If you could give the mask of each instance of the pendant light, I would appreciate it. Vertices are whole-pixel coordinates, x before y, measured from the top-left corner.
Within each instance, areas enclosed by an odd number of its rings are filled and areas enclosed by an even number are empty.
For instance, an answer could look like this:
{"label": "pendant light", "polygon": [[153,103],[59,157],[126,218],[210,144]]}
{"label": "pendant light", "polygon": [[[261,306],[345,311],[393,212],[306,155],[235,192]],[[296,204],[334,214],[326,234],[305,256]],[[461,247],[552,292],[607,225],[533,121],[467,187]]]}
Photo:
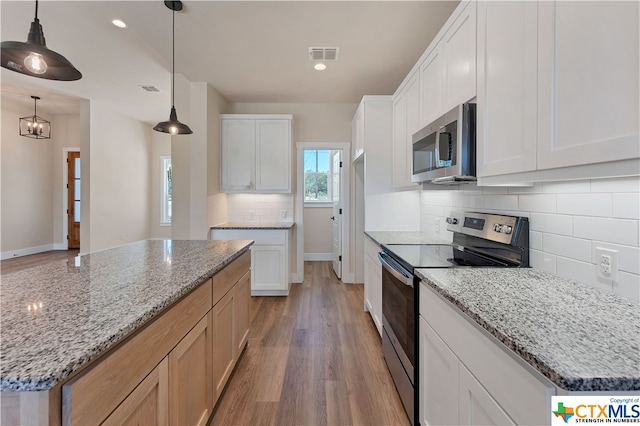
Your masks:
{"label": "pendant light", "polygon": [[35,5],[35,17],[31,25],[27,41],[25,42],[9,41],[3,41],[0,46],[1,52],[1,66],[10,70],[23,74],[39,78],[63,81],[72,81],[81,79],[82,75],[65,57],[54,51],[47,48],[43,31],[38,18],[38,1],[36,0]]}
{"label": "pendant light", "polygon": [[51,135],[51,122],[37,115],[37,101],[41,98],[37,96],[31,96],[34,101],[34,113],[32,116],[20,117],[19,122],[20,136],[22,136],[37,139],[50,139]]}
{"label": "pendant light", "polygon": [[174,134],[191,134],[193,133],[189,126],[178,121],[177,115],[174,104],[175,78],[175,12],[182,10],[182,1],[164,1],[165,6],[172,10],[173,17],[172,38],[172,71],[171,94],[171,101],[172,105],[169,120],[157,124],[153,129],[159,132]]}

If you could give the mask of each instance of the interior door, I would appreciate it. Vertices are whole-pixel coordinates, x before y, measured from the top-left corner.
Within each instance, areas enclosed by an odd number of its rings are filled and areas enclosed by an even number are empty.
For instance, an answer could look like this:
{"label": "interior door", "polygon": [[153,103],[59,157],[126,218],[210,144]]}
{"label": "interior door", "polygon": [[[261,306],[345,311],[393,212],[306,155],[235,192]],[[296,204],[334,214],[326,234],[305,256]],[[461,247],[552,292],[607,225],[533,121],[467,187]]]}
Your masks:
{"label": "interior door", "polygon": [[342,249],[342,203],[340,191],[341,170],[342,164],[341,158],[342,151],[338,150],[333,152],[332,159],[332,184],[333,218],[333,269],[337,277],[341,279]]}
{"label": "interior door", "polygon": [[81,185],[80,178],[81,174],[80,159],[80,152],[73,152],[69,151],[67,155],[67,166],[68,170],[67,179],[67,196],[68,204],[67,208],[68,228],[68,249],[80,249],[80,211]]}

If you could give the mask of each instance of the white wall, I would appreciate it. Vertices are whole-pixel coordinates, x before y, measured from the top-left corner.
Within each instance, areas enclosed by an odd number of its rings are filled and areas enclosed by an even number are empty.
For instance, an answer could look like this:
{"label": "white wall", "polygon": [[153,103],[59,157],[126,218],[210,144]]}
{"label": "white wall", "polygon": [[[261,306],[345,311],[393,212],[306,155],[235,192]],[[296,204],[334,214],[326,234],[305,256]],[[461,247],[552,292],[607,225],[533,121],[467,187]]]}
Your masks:
{"label": "white wall", "polygon": [[[90,235],[89,250],[81,246],[82,253],[92,252],[148,238],[149,234],[149,218],[151,185],[150,180],[150,161],[151,126],[129,118],[96,102],[90,102],[90,150],[86,149],[86,143],[81,146],[83,197],[85,196],[85,185],[89,185],[89,228]],[[83,212],[82,221],[86,220]],[[85,173],[89,174],[88,180]]]}
{"label": "white wall", "polygon": [[151,136],[149,166],[150,193],[149,220],[149,238],[162,238],[167,239],[171,238],[171,226],[160,225],[161,213],[161,192],[163,175],[161,161],[161,156],[171,156],[171,138],[168,134],[152,131]]}
{"label": "white wall", "polygon": [[[502,213],[530,217],[530,229],[531,266],[570,279],[610,292],[616,293],[636,300],[640,298],[640,177],[542,183],[529,188],[499,188],[463,186],[456,190],[422,190],[421,195],[421,231],[437,234],[438,220],[441,233],[446,232],[445,218],[451,210],[466,210]],[[598,279],[596,275],[596,260],[594,251],[596,247],[611,248],[619,251],[619,282],[613,283],[609,280]]]}
{"label": "white wall", "polygon": [[[19,117],[32,114],[32,109],[11,109],[11,102],[3,101],[1,113],[1,144],[0,148],[1,166],[1,227],[0,244],[3,257],[11,256],[15,254],[25,254],[31,250],[40,251],[38,247],[47,246],[43,249],[50,249],[53,242],[53,222],[52,218],[53,202],[53,139],[45,140],[38,140],[20,136],[18,130]],[[46,110],[41,109],[38,114],[52,121]]]}
{"label": "white wall", "polygon": [[220,168],[221,144],[219,115],[226,113],[229,107],[227,100],[212,86],[207,85],[207,110],[208,130],[207,153],[207,207],[208,215],[207,219],[209,227],[210,226],[222,223],[228,221],[228,208],[227,193],[220,193],[220,183],[221,175]]}
{"label": "white wall", "polygon": [[306,260],[331,260],[333,253],[333,222],[331,218],[333,215],[333,207],[304,207],[304,254]]}

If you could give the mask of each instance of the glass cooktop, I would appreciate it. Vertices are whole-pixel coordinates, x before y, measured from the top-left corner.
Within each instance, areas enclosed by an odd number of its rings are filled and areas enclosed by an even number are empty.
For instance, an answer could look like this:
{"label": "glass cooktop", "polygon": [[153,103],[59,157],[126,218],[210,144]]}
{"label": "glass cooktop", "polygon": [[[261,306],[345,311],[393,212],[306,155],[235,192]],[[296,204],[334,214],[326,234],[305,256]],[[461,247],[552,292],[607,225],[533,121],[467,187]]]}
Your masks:
{"label": "glass cooktop", "polygon": [[444,268],[466,266],[504,266],[497,262],[476,254],[460,250],[451,245],[418,245],[391,244],[382,246],[383,250],[404,264],[407,269],[411,270],[415,268]]}

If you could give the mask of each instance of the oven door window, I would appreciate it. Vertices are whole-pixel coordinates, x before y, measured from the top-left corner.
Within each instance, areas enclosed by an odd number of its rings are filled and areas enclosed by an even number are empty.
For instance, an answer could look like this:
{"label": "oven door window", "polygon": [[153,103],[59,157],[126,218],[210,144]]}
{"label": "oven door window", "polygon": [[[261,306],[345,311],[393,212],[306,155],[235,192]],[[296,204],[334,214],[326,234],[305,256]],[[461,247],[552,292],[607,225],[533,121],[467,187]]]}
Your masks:
{"label": "oven door window", "polygon": [[414,288],[406,285],[395,278],[383,266],[382,271],[382,282],[383,314],[392,329],[405,353],[414,367],[415,365],[415,299]]}
{"label": "oven door window", "polygon": [[457,161],[457,120],[448,124],[444,127],[418,141],[413,144],[413,174],[418,174],[456,165]]}

